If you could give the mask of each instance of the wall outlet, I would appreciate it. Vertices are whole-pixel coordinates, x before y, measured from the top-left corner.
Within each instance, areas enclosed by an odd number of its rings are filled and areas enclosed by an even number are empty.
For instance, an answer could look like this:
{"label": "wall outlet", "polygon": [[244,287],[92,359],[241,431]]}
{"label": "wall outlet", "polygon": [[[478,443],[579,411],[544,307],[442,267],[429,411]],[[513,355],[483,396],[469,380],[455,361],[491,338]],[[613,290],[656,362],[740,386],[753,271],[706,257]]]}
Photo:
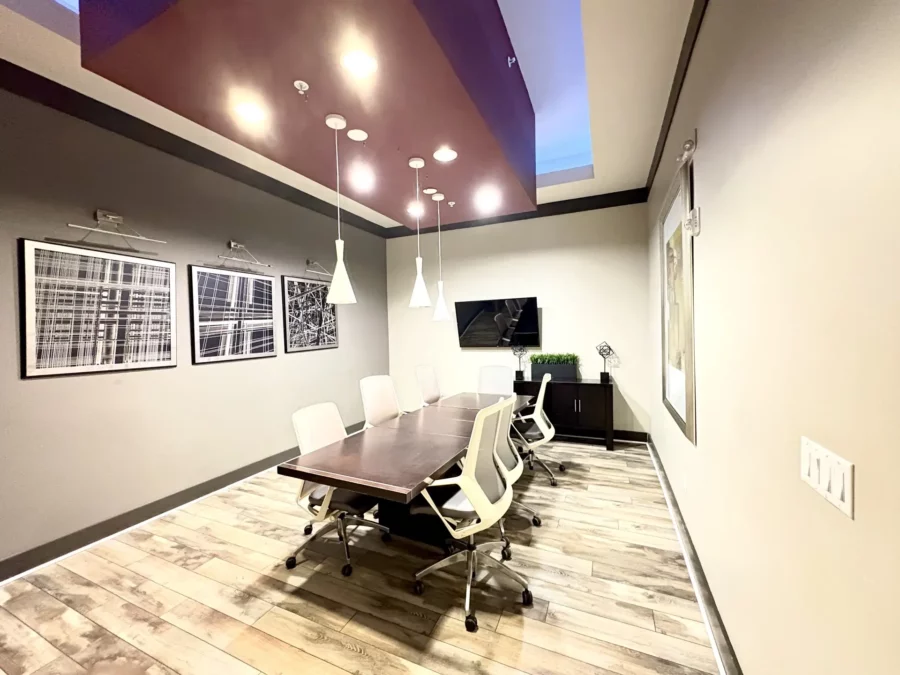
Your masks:
{"label": "wall outlet", "polygon": [[801,479],[808,484],[822,496],[852,519],[854,515],[854,465],[806,437],[801,437],[800,455],[801,459]]}

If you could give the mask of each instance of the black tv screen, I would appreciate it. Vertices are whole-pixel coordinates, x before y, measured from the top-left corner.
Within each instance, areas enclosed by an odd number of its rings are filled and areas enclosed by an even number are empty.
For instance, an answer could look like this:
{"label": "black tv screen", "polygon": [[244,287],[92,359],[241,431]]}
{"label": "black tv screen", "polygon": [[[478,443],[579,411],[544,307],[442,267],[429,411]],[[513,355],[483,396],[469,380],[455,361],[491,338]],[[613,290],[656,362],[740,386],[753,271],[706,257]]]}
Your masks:
{"label": "black tv screen", "polygon": [[508,347],[519,345],[529,347],[540,347],[540,338],[537,303],[536,297],[458,302],[455,303],[460,348],[473,348]]}

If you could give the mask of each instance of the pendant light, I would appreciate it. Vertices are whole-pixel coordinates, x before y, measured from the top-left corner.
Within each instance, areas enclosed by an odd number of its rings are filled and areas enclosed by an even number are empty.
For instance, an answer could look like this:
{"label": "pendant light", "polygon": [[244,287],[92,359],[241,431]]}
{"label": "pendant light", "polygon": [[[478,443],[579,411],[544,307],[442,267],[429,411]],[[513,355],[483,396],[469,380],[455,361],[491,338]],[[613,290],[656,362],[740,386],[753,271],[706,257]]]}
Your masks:
{"label": "pendant light", "polygon": [[335,242],[336,248],[336,264],[326,301],[330,304],[356,304],[357,301],[344,262],[344,242],[341,237],[340,170],[338,144],[338,131],[346,128],[347,124],[346,120],[343,116],[336,114],[328,114],[326,118],[326,125],[334,131],[335,143],[337,210],[338,237]]}
{"label": "pendant light", "polygon": [[424,159],[418,157],[414,157],[409,160],[409,166],[415,169],[416,173],[416,199],[415,203],[411,205],[411,211],[415,214],[417,223],[417,246],[416,269],[416,277],[409,305],[410,308],[429,307],[431,303],[429,295],[424,280],[422,272],[422,262],[420,244],[420,222],[423,208],[420,202],[419,173],[419,169],[423,168],[425,164]]}
{"label": "pendant light", "polygon": [[442,265],[441,217],[440,216],[440,202],[444,200],[444,195],[438,192],[432,195],[432,198],[437,204],[438,241],[439,257],[439,270],[438,293],[433,316],[433,321],[446,321],[450,319],[443,292]]}

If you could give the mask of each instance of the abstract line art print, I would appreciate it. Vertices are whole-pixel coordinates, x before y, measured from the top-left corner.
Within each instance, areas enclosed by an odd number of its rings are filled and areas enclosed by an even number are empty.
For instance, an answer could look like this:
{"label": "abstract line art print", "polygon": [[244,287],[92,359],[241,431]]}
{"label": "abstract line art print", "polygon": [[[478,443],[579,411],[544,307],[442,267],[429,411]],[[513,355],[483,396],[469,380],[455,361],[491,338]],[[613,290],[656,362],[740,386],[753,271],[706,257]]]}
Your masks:
{"label": "abstract line art print", "polygon": [[337,321],[335,305],[326,303],[329,286],[328,282],[283,276],[284,325],[285,329],[285,347],[287,353],[338,347]]}
{"label": "abstract line art print", "polygon": [[166,367],[176,366],[175,264],[77,247],[21,239],[20,258],[22,286],[23,352],[23,377],[32,377]]}
{"label": "abstract line art print", "polygon": [[194,364],[275,356],[273,300],[273,277],[228,270],[190,265],[191,291],[193,360]]}

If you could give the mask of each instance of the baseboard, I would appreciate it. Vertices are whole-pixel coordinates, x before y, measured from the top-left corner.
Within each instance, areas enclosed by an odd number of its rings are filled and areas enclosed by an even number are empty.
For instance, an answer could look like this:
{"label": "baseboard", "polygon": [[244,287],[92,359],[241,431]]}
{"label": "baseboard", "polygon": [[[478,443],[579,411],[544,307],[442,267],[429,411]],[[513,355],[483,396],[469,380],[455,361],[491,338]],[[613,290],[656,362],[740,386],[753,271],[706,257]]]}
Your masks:
{"label": "baseboard", "polygon": [[717,664],[721,675],[742,675],[742,671],[722,620],[681,512],[655,445],[651,438],[648,442],[650,453],[660,481],[664,494],[686,561],[692,583],[711,641]]}
{"label": "baseboard", "polygon": [[[187,503],[235,483],[297,456],[300,452],[294,447],[150,503],[29,550],[0,561],[0,582],[72,552]],[[360,430],[365,422],[360,422],[347,427],[348,434]]]}
{"label": "baseboard", "polygon": [[[562,433],[557,433],[554,438],[559,441],[566,442],[579,443],[591,445],[605,445],[605,438],[602,436],[597,437],[591,436],[584,436]],[[649,434],[646,432],[642,432],[626,430],[614,430],[614,440],[643,443],[649,442]]]}

